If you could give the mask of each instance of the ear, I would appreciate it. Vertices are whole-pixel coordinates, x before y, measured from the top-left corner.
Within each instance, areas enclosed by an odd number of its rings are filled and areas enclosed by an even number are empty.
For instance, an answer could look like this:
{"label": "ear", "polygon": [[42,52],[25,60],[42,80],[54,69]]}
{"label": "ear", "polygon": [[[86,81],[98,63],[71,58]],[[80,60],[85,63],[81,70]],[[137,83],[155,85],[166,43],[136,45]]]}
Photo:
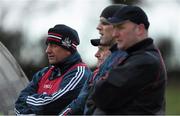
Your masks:
{"label": "ear", "polygon": [[140,36],[144,34],[145,30],[145,28],[144,24],[139,24],[136,29],[136,32],[138,36]]}

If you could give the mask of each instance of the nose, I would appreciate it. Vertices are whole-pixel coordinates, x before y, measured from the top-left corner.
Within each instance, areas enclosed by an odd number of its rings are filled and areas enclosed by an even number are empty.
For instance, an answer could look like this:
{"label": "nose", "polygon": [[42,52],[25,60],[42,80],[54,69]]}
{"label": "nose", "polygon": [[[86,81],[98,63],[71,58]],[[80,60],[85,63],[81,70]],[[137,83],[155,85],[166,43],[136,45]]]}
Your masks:
{"label": "nose", "polygon": [[49,52],[50,54],[51,48],[50,50],[50,45],[48,44],[45,52],[48,54]]}
{"label": "nose", "polygon": [[101,30],[102,28],[101,23],[99,23],[96,28],[97,30]]}
{"label": "nose", "polygon": [[115,38],[118,36],[118,32],[117,29],[113,29],[112,33],[112,37]]}
{"label": "nose", "polygon": [[99,50],[95,53],[95,57],[98,59],[100,56]]}

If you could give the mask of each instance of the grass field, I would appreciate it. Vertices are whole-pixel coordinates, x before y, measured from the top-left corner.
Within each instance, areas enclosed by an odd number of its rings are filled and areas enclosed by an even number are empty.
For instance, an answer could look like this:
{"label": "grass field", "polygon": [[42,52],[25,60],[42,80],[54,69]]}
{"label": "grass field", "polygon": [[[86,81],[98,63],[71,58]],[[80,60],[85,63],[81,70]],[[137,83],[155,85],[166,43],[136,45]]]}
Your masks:
{"label": "grass field", "polygon": [[169,115],[180,115],[180,83],[179,85],[175,84],[172,84],[171,82],[171,84],[167,86],[166,97],[166,114]]}

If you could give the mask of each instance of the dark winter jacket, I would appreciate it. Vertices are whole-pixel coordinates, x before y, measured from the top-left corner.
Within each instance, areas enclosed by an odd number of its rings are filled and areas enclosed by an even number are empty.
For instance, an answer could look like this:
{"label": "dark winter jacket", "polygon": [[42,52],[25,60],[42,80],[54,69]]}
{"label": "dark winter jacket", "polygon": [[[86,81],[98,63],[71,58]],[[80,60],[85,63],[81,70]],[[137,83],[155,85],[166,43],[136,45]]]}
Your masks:
{"label": "dark winter jacket", "polygon": [[56,66],[52,66],[46,67],[41,70],[34,75],[32,80],[29,84],[20,94],[20,95],[15,104],[15,109],[17,114],[39,114],[43,115],[53,114],[53,115],[57,114],[68,105],[71,101],[77,97],[84,83],[89,77],[91,73],[90,69],[81,61],[81,59],[80,55],[76,52],[76,53],[67,58]]}
{"label": "dark winter jacket", "polygon": [[165,114],[165,89],[167,77],[165,67],[163,60],[159,51],[153,44],[153,39],[148,38],[127,49],[128,57],[119,63],[117,67],[113,68],[107,75],[107,79],[98,81],[95,86],[95,90],[92,95],[92,100],[99,110],[95,110],[94,114],[100,114],[95,111],[102,111],[106,114],[126,114],[130,115],[134,114],[138,115],[139,114]]}

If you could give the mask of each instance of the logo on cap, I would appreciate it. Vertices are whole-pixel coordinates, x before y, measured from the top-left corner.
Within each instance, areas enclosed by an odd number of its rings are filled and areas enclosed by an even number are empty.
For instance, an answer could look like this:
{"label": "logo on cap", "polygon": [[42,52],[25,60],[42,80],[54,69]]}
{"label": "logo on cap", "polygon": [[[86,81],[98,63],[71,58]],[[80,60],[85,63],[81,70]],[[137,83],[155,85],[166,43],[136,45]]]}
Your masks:
{"label": "logo on cap", "polygon": [[63,40],[62,41],[62,45],[68,47],[68,48],[71,47],[71,39],[70,41],[69,37],[67,37]]}

